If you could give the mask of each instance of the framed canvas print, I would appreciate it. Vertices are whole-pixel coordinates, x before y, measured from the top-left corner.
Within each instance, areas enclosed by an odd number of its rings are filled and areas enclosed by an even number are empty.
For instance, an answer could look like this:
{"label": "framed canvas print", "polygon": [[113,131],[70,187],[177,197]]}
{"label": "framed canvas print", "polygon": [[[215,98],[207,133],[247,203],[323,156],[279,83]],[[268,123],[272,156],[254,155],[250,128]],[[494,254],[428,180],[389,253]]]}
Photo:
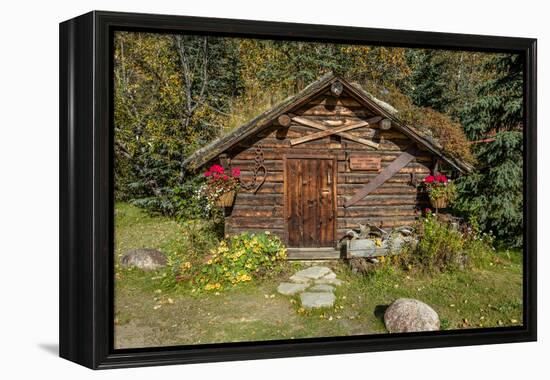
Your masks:
{"label": "framed canvas print", "polygon": [[536,39],[450,34],[94,11],[60,24],[60,356],[91,368],[105,368],[531,341],[536,337]]}

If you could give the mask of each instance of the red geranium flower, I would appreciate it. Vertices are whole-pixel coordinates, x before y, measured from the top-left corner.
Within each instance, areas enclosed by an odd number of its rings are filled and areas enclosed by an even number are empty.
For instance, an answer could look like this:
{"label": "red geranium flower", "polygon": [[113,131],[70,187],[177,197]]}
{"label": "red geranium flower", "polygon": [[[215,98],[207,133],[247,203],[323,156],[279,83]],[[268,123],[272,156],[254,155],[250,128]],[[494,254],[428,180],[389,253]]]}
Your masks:
{"label": "red geranium flower", "polygon": [[232,176],[236,178],[238,178],[240,175],[240,169],[238,168],[233,168],[232,171]]}
{"label": "red geranium flower", "polygon": [[439,175],[435,176],[435,181],[441,183],[445,183],[447,182],[447,178],[446,176],[442,174],[437,174]]}
{"label": "red geranium flower", "polygon": [[205,172],[204,175],[206,177],[210,177],[212,174],[213,173],[209,170]]}
{"label": "red geranium flower", "polygon": [[222,166],[215,164],[211,166],[209,170],[212,172],[220,174],[223,174],[224,172],[224,168]]}
{"label": "red geranium flower", "polygon": [[227,181],[229,179],[228,175],[225,175],[222,177],[224,181]]}
{"label": "red geranium flower", "polygon": [[435,179],[436,178],[432,175],[427,175],[429,176],[425,177],[424,182],[429,183],[433,183]]}

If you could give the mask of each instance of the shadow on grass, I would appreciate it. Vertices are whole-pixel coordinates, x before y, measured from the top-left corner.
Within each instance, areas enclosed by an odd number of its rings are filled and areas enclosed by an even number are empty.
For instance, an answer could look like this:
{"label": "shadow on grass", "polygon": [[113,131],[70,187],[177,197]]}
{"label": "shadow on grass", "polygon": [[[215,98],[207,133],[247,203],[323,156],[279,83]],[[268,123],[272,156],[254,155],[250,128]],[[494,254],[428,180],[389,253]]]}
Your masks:
{"label": "shadow on grass", "polygon": [[389,306],[390,305],[377,305],[375,308],[373,313],[375,317],[381,321],[383,324],[384,322],[384,316],[385,312]]}

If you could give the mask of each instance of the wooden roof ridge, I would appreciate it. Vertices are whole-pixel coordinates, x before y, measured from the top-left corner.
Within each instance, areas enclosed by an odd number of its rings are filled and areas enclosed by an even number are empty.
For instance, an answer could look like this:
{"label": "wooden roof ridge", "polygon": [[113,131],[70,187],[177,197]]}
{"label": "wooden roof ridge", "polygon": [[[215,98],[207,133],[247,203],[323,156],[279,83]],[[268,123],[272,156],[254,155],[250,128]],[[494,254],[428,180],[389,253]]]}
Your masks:
{"label": "wooden roof ridge", "polygon": [[280,115],[300,105],[321,92],[337,78],[332,72],[329,72],[307,86],[296,94],[289,97],[259,115],[243,125],[216,139],[204,147],[197,150],[184,161],[184,166],[192,170],[198,168],[241,141],[251,136],[268,125]]}
{"label": "wooden roof ridge", "polygon": [[241,141],[253,135],[271,124],[280,115],[288,112],[306,103],[310,99],[320,94],[328,88],[333,82],[338,81],[347,89],[349,94],[374,111],[391,120],[398,130],[430,151],[461,172],[470,172],[473,168],[459,158],[446,154],[438,143],[432,139],[419,133],[416,129],[401,122],[397,116],[398,110],[389,104],[376,98],[358,85],[351,84],[344,79],[329,72],[307,86],[302,90],[294,95],[289,97],[241,126],[214,140],[207,145],[197,150],[186,159],[183,164],[188,170],[196,170],[213,159],[220,154],[233,147]]}

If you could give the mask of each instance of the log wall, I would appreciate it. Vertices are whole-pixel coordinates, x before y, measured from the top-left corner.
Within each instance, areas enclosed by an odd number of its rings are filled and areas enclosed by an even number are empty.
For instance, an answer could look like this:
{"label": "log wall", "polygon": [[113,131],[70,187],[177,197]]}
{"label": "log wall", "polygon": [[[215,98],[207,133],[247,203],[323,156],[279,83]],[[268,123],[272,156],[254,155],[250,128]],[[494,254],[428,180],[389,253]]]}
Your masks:
{"label": "log wall", "polygon": [[[255,195],[242,189],[238,194],[230,214],[226,219],[226,234],[234,234],[246,231],[256,232],[268,230],[286,240],[284,185],[284,156],[298,153],[310,155],[331,156],[337,159],[337,182],[336,242],[351,228],[357,228],[359,223],[369,222],[385,227],[414,223],[419,215],[419,211],[428,206],[426,195],[419,192],[410,181],[416,177],[419,181],[430,172],[434,158],[428,151],[419,151],[414,160],[376,190],[349,208],[343,208],[344,202],[367,183],[376,177],[380,171],[351,170],[349,164],[349,155],[367,152],[380,158],[382,170],[394,160],[413,143],[408,137],[392,128],[384,132],[377,124],[345,132],[353,135],[379,143],[379,150],[339,137],[331,136],[293,146],[290,145],[290,140],[320,131],[292,122],[288,129],[275,123],[252,138],[242,142],[228,153],[232,167],[240,167],[242,175],[242,180],[247,183],[252,180],[257,148],[261,144],[267,175],[265,182]],[[330,92],[326,92],[296,110],[291,114],[337,126],[347,122],[355,122],[373,117],[376,114],[345,93],[338,98],[331,97]]]}

